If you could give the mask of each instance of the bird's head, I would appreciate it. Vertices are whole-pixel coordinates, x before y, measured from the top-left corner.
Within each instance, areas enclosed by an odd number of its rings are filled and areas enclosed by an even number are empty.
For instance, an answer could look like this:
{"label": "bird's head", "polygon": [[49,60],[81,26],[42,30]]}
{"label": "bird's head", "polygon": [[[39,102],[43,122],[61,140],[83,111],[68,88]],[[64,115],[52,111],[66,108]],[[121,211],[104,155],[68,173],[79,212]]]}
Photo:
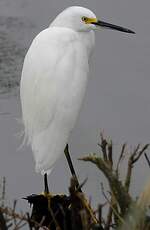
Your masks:
{"label": "bird's head", "polygon": [[126,28],[108,23],[105,22],[97,19],[96,15],[90,10],[86,8],[78,6],[73,6],[66,9],[58,15],[55,19],[51,24],[51,26],[65,27],[70,28],[76,31],[86,31],[95,30],[99,28],[105,28],[109,29],[116,30],[127,33],[136,33]]}

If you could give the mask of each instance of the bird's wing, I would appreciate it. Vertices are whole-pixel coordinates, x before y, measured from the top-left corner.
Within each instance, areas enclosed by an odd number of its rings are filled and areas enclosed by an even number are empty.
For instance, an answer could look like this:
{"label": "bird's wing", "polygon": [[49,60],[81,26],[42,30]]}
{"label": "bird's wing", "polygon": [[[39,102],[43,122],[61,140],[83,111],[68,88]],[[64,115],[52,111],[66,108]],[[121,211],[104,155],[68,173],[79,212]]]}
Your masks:
{"label": "bird's wing", "polygon": [[61,97],[62,89],[66,90],[68,78],[73,76],[76,66],[76,52],[73,51],[75,42],[78,42],[76,36],[73,32],[68,31],[68,34],[62,30],[61,33],[56,29],[50,28],[40,33],[34,40],[25,58],[22,74],[20,91],[22,108],[23,120],[25,127],[25,134],[28,138],[29,142],[32,142],[33,135],[42,131],[47,128],[55,117],[55,113],[57,109],[58,99]]}

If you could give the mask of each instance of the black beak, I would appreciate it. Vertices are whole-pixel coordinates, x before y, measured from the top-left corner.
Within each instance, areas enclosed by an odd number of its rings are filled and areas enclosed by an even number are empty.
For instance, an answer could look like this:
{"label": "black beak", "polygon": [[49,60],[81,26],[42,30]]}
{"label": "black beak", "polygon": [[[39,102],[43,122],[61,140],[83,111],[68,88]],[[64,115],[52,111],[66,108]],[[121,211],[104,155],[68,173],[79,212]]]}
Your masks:
{"label": "black beak", "polygon": [[99,20],[96,22],[92,22],[92,24],[102,27],[114,30],[121,31],[122,32],[135,34],[135,32],[129,29],[119,26],[111,24],[106,22],[100,21]]}

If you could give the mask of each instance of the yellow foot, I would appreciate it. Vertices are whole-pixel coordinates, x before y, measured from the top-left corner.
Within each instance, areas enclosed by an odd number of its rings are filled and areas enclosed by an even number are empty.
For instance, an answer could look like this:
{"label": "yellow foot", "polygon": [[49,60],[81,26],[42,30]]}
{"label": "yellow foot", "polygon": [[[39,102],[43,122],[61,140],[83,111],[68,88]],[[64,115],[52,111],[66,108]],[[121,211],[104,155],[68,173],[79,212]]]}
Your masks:
{"label": "yellow foot", "polygon": [[52,193],[43,192],[42,195],[47,198],[50,198],[48,197],[52,198],[53,197]]}
{"label": "yellow foot", "polygon": [[44,192],[40,194],[43,195],[46,199],[47,197],[48,203],[48,209],[50,212],[51,206],[51,198],[53,197],[52,193],[51,193]]}

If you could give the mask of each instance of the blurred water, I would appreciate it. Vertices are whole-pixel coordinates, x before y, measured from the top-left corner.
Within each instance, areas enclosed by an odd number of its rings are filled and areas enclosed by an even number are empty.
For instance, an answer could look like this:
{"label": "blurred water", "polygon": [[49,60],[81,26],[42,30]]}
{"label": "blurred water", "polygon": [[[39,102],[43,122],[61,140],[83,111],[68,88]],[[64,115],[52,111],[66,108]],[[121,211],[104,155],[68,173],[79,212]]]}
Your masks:
{"label": "blurred water", "polygon": [[13,92],[16,93],[19,85],[20,78],[23,61],[26,51],[26,42],[30,39],[28,38],[32,35],[31,31],[33,31],[35,27],[30,23],[27,19],[19,17],[12,17],[1,16],[0,19],[0,93],[6,93],[8,94]]}
{"label": "blurred water", "polygon": [[[1,179],[4,175],[6,178],[6,199],[12,206],[12,202],[15,198],[20,197],[20,193],[18,184],[19,180],[17,178],[18,172],[19,162],[17,162],[17,159],[22,158],[22,153],[17,150],[20,146],[21,140],[17,135],[18,132],[20,132],[21,128],[18,121],[20,120],[20,112],[19,89],[19,85],[23,61],[27,48],[29,42],[35,29],[34,25],[27,19],[23,17],[8,16],[4,15],[0,17],[0,131],[0,151],[1,153],[0,176]],[[25,209],[25,202],[19,201],[19,209]],[[16,192],[18,189],[18,193]]]}

